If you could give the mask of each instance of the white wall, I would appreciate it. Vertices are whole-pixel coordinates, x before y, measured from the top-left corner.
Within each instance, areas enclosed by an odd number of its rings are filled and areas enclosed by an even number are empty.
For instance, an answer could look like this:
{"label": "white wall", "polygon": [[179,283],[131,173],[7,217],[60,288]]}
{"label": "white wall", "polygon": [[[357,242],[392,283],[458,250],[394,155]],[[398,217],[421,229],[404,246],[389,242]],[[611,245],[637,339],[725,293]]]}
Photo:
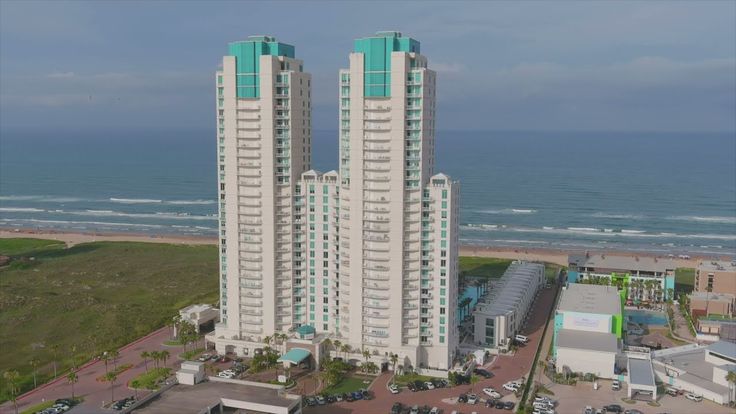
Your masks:
{"label": "white wall", "polygon": [[615,378],[614,370],[616,354],[596,351],[591,351],[568,348],[557,347],[557,359],[556,366],[558,372],[563,372],[563,367],[567,365],[573,372],[592,373],[602,378]]}

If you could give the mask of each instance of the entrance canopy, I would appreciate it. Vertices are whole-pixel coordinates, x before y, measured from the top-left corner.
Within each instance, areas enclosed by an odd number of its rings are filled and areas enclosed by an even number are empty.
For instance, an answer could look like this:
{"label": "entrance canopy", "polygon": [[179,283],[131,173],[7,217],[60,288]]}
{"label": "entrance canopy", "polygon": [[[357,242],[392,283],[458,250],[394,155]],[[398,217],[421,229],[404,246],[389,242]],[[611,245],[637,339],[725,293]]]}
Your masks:
{"label": "entrance canopy", "polygon": [[302,348],[293,348],[278,359],[278,362],[289,362],[295,365],[297,365],[306,359],[311,355],[310,351]]}

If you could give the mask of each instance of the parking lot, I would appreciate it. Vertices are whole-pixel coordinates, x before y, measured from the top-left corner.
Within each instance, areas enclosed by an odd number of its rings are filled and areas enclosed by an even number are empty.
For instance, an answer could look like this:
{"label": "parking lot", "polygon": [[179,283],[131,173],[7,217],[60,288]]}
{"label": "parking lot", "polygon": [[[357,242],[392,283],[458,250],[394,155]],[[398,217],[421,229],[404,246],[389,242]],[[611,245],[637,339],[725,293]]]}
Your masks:
{"label": "parking lot", "polygon": [[[499,355],[484,367],[493,373],[493,378],[483,379],[473,386],[466,385],[423,391],[412,392],[405,388],[398,394],[392,394],[387,388],[394,373],[388,371],[380,375],[369,388],[374,393],[374,399],[368,401],[340,402],[314,407],[306,407],[303,412],[316,414],[377,413],[390,413],[393,403],[400,402],[404,407],[420,406],[437,407],[448,414],[454,410],[465,413],[513,412],[485,407],[483,403],[487,397],[481,390],[490,386],[502,394],[502,401],[512,401],[516,404],[516,397],[510,392],[502,388],[503,384],[526,377],[530,369],[546,322],[551,312],[555,293],[554,289],[543,289],[532,310],[527,326],[521,333],[529,338],[529,343],[519,348],[514,355]],[[474,393],[481,399],[478,404],[459,403],[457,400],[460,395]]]}
{"label": "parking lot", "polygon": [[660,413],[681,414],[734,414],[733,410],[705,400],[701,402],[695,402],[688,400],[683,396],[673,397],[666,394],[659,399],[660,406],[656,407],[651,406],[641,400],[633,404],[626,403],[621,399],[626,397],[628,384],[623,384],[621,391],[612,391],[611,386],[611,381],[599,380],[600,388],[594,391],[590,382],[579,382],[574,386],[555,384],[546,384],[544,385],[554,393],[553,397],[560,402],[555,411],[560,414],[581,414],[587,405],[597,409],[609,404],[619,404],[625,409],[636,409],[645,414],[656,414]]}

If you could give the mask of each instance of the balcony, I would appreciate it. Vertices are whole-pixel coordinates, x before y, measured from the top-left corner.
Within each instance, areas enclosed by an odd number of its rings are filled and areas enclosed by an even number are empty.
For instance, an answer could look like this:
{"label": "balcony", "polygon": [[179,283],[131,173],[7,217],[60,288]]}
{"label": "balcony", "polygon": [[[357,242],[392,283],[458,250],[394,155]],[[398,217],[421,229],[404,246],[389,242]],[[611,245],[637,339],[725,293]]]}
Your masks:
{"label": "balcony", "polygon": [[364,110],[368,111],[381,112],[390,111],[392,106],[388,105],[365,105]]}
{"label": "balcony", "polygon": [[389,300],[390,297],[387,295],[383,295],[371,293],[364,293],[363,296],[364,297],[371,299],[382,300]]}
{"label": "balcony", "polygon": [[386,304],[374,302],[365,302],[364,300],[363,305],[365,308],[378,309],[385,309],[387,308]]}
{"label": "balcony", "polygon": [[386,313],[372,312],[370,313],[364,313],[364,316],[367,317],[377,319],[388,319],[389,317],[390,316]]}
{"label": "balcony", "polygon": [[388,333],[384,331],[383,331],[364,330],[363,333],[365,336],[377,338],[388,338]]}
{"label": "balcony", "polygon": [[379,328],[388,329],[389,325],[386,323],[377,322],[366,320],[364,318],[363,325],[365,326],[373,328]]}
{"label": "balcony", "polygon": [[364,276],[364,279],[369,280],[387,281],[391,279],[388,275],[384,275],[371,272],[367,272]]}
{"label": "balcony", "polygon": [[263,296],[263,294],[259,292],[253,292],[247,291],[242,294],[241,293],[241,298],[262,298]]}

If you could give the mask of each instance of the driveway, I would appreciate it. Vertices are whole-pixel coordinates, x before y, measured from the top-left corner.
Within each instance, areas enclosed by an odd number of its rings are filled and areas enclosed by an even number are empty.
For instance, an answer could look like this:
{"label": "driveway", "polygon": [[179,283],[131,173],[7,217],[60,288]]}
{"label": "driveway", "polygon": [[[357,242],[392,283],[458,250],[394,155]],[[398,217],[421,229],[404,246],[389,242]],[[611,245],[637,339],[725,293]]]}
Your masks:
{"label": "driveway", "polygon": [[[454,410],[465,412],[477,411],[479,413],[500,411],[478,404],[473,406],[456,402],[456,398],[463,393],[471,393],[471,386],[467,385],[426,391],[411,392],[406,389],[395,395],[390,393],[387,386],[392,376],[392,372],[385,372],[376,379],[370,389],[375,394],[375,398],[368,401],[344,402],[314,407],[305,407],[304,412],[308,414],[388,413],[395,402],[400,402],[406,406],[421,405],[436,406],[442,409],[444,413],[450,413]],[[504,395],[503,400],[516,401],[516,397],[501,388],[504,383],[527,376],[532,364],[545,324],[551,313],[555,292],[552,288],[542,290],[536,302],[526,328],[521,332],[529,338],[529,342],[525,347],[520,347],[513,356],[500,355],[486,367],[494,374],[493,378],[480,380],[472,390],[485,400],[485,395],[481,390],[486,387],[493,387]]]}
{"label": "driveway", "polygon": [[[171,354],[167,366],[176,369],[181,365],[176,356],[183,351],[181,346],[164,346],[163,342],[170,339],[170,331],[169,327],[164,327],[119,349],[120,355],[117,361],[118,366],[125,364],[133,364],[133,367],[120,374],[114,386],[114,396],[116,400],[128,396],[134,395],[133,391],[127,388],[127,382],[145,371],[145,366],[140,356],[141,351],[168,350]],[[109,403],[111,399],[111,392],[109,383],[95,380],[105,374],[105,364],[101,361],[93,361],[81,367],[77,373],[79,380],[74,387],[75,395],[84,397],[85,401],[69,412],[77,414],[108,412],[114,412],[101,409],[103,402]],[[45,401],[71,397],[71,385],[67,384],[66,376],[61,376],[55,380],[26,393],[18,398],[19,413],[32,406]],[[0,408],[0,413],[13,413],[12,403],[5,403]],[[153,363],[148,361],[149,369]],[[111,362],[108,367],[112,369]],[[139,392],[139,397],[144,394]]]}

